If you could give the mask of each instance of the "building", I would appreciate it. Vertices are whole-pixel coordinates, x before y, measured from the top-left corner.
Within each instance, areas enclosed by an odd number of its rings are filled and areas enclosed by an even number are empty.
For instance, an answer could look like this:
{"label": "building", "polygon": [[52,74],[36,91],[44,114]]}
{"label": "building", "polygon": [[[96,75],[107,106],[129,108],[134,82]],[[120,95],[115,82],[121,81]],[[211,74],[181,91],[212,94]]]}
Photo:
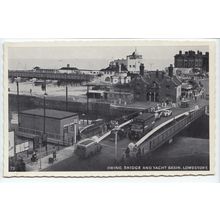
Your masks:
{"label": "building", "polygon": [[134,73],[139,73],[140,67],[140,66],[143,62],[143,59],[142,55],[138,54],[136,50],[130,55],[126,56],[126,59],[122,58],[123,59],[118,59],[114,60],[109,63],[109,67],[106,68],[101,70],[102,71],[106,74],[111,74],[127,72]]}
{"label": "building", "polygon": [[107,91],[101,90],[89,90],[88,94],[88,98],[91,99],[93,99],[97,101],[109,102],[113,104],[127,105],[128,104],[133,103],[134,99],[134,97],[133,93],[126,92],[122,91],[117,91],[111,90]]}
{"label": "building", "polygon": [[82,74],[86,74],[90,75],[97,76],[102,73],[100,70],[96,70],[86,69],[79,69],[80,73]]}
{"label": "building", "polygon": [[79,69],[75,67],[71,67],[70,64],[66,64],[68,65],[65,67],[63,67],[59,69],[59,73],[63,73],[72,74],[80,73]]}
{"label": "building", "polygon": [[176,54],[174,57],[174,64],[175,68],[187,68],[200,69],[207,72],[209,71],[209,54],[207,51],[204,55],[202,52],[198,51],[197,52],[190,50],[191,51],[187,51],[184,53],[181,52],[183,51],[179,51],[179,54]]}
{"label": "building", "polygon": [[134,95],[134,99],[138,101],[143,101],[164,102],[179,102],[181,97],[181,82],[175,75],[174,77],[171,70],[168,75],[165,71],[160,71],[156,70],[158,71],[151,71],[146,73],[148,74],[141,75],[137,75],[131,82],[131,88],[133,88]]}
{"label": "building", "polygon": [[104,69],[99,70],[106,75],[113,75],[117,73],[127,73],[128,71],[126,65],[122,62],[121,64],[120,60],[113,60],[115,61],[111,61],[108,67]]}
{"label": "building", "polygon": [[[70,112],[54,110],[52,109],[45,109],[45,133],[47,134],[48,142],[52,142],[63,144],[61,143],[70,144],[76,142],[76,135],[78,131],[78,120],[79,122],[78,114]],[[32,109],[28,110],[25,110],[19,113],[18,121],[19,125],[19,135],[22,136],[32,138],[37,135],[42,135],[44,127],[44,109]]]}
{"label": "building", "polygon": [[104,99],[105,91],[103,90],[89,90],[87,94],[88,98],[91,99]]}
{"label": "building", "polygon": [[126,105],[134,102],[134,97],[133,93],[131,93],[120,91],[105,91],[105,97],[107,101],[113,104],[115,104]]}
{"label": "building", "polygon": [[127,68],[129,72],[134,73],[139,73],[140,67],[140,66],[143,61],[142,55],[139,55],[136,50],[132,53],[133,54],[127,56]]}
{"label": "building", "polygon": [[131,81],[131,77],[127,75],[127,73],[124,74],[116,75],[110,77],[110,81],[113,85],[116,84],[123,84],[121,85],[129,83]]}

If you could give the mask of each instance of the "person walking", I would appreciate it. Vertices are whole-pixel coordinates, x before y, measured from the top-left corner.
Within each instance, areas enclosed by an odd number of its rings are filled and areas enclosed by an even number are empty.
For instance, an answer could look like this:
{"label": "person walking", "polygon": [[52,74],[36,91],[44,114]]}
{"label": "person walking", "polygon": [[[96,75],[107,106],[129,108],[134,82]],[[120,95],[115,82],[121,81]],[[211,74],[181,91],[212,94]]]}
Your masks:
{"label": "person walking", "polygon": [[136,154],[137,161],[138,160],[140,160],[141,156],[141,150],[139,146],[137,153]]}
{"label": "person walking", "polygon": [[130,148],[128,146],[125,151],[126,158],[129,158],[130,156]]}
{"label": "person walking", "polygon": [[54,146],[53,151],[53,159],[55,162],[56,158],[56,150]]}

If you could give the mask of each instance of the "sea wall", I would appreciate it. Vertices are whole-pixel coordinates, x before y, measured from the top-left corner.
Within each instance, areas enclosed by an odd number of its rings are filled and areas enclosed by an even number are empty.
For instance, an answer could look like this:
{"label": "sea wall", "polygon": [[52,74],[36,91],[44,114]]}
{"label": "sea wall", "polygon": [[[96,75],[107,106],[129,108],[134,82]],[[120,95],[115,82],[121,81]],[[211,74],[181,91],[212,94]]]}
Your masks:
{"label": "sea wall", "polygon": [[[110,104],[106,103],[95,103],[89,102],[88,106],[89,114],[90,118],[107,117],[105,116],[111,115],[110,112]],[[19,95],[19,107],[20,111],[28,109],[37,108],[43,108],[43,98],[35,97],[33,96]],[[71,103],[69,100],[68,105],[68,111],[73,112],[79,113],[80,114],[85,113],[86,115],[87,109],[87,103],[71,101]],[[60,110],[66,111],[66,105],[65,100],[60,100],[47,98],[46,101],[46,108]],[[9,94],[9,111],[17,111],[17,96],[13,94]]]}

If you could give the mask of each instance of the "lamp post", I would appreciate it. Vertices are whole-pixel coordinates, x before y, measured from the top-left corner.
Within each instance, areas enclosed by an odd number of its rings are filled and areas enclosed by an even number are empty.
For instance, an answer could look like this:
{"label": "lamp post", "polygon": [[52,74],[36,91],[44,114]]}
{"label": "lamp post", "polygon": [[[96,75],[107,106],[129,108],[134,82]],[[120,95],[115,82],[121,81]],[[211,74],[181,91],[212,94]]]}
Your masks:
{"label": "lamp post", "polygon": [[87,85],[87,124],[88,126],[88,121],[89,113],[88,115],[89,109],[89,105],[88,107],[89,103],[89,85]]}
{"label": "lamp post", "polygon": [[67,73],[65,73],[65,78],[66,92],[66,112],[68,109],[68,93],[67,80]]}
{"label": "lamp post", "polygon": [[[46,139],[46,119],[45,121],[46,117],[46,99],[47,95],[46,90],[43,97],[43,133],[41,138],[40,151],[39,159],[40,161],[40,168],[41,170],[41,165],[42,165],[41,161],[42,153],[42,145],[44,145],[47,140]],[[47,142],[45,146],[46,152],[47,155]]]}
{"label": "lamp post", "polygon": [[77,127],[76,125],[77,125],[76,121],[75,123],[74,121],[74,146],[77,142],[77,129],[76,131]]}
{"label": "lamp post", "polygon": [[[19,118],[20,108],[19,95],[19,83],[18,78],[16,78],[17,92],[17,110],[18,120]],[[19,123],[18,122],[18,124],[19,124]]]}
{"label": "lamp post", "polygon": [[[16,95],[17,101],[17,112],[18,124],[18,128],[19,126],[19,119],[20,109],[19,94],[19,80],[17,77],[16,79],[15,82],[16,80],[17,92],[17,97]],[[15,135],[15,128],[14,131],[14,158],[16,162],[17,160],[16,148]]]}
{"label": "lamp post", "polygon": [[117,144],[118,140],[118,132],[120,129],[118,125],[116,125],[114,129],[115,137],[115,162],[117,162],[117,158],[118,148],[118,142]]}
{"label": "lamp post", "polygon": [[[42,106],[44,106],[43,110],[44,108],[43,117],[43,139],[45,144],[46,138],[46,100],[47,94],[45,90],[44,97],[44,105]],[[46,152],[47,155],[47,142],[45,146]]]}

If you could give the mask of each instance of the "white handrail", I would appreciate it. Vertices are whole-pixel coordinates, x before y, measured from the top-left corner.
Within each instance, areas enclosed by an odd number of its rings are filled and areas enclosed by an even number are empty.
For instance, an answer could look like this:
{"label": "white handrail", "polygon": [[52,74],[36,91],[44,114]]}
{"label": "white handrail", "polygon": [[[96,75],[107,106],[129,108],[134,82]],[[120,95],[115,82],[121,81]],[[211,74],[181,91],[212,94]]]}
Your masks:
{"label": "white handrail", "polygon": [[163,123],[159,125],[149,132],[138,141],[136,142],[135,146],[137,147],[139,146],[144,142],[154,133],[166,125],[179,118],[185,115],[189,114],[188,110],[187,112],[185,112],[170,119],[171,120],[166,121]]}
{"label": "white handrail", "polygon": [[[98,143],[104,139],[111,134],[111,133],[114,129],[113,127],[113,129],[109,131],[102,136],[97,140]],[[132,119],[130,120],[129,120],[125,122],[118,126],[118,128],[121,128],[127,125],[133,121],[133,119]]]}

